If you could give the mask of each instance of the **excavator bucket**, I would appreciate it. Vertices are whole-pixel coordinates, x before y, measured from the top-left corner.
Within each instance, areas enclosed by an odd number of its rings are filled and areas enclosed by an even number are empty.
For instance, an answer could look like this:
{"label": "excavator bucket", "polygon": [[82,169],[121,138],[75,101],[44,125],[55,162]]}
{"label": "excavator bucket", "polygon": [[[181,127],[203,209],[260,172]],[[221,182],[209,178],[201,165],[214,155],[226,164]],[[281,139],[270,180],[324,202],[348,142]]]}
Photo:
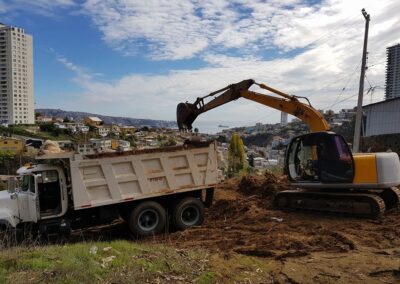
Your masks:
{"label": "excavator bucket", "polygon": [[197,117],[198,116],[197,109],[194,104],[186,103],[179,103],[177,107],[177,121],[178,127],[180,131],[188,131],[192,130],[192,124]]}

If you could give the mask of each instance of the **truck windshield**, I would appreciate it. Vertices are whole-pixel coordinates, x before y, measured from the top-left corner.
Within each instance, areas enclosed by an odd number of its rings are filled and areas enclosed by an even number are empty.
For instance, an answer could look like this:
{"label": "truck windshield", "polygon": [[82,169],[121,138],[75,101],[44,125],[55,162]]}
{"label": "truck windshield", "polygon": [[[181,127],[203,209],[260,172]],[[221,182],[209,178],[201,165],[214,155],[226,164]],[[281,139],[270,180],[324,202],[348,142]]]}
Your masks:
{"label": "truck windshield", "polygon": [[25,192],[29,191],[34,192],[34,177],[31,175],[24,175],[22,179],[21,186],[21,191]]}

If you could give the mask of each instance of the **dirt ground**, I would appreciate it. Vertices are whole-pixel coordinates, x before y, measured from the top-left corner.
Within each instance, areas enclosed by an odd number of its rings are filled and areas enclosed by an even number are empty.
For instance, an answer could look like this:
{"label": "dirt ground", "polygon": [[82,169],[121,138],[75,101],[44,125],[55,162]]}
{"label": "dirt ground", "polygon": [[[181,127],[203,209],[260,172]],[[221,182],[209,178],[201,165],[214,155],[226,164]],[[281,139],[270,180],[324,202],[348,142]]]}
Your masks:
{"label": "dirt ground", "polygon": [[278,178],[272,175],[262,177],[246,177],[242,179],[231,179],[220,185],[216,192],[215,201],[212,207],[207,209],[205,221],[202,226],[181,232],[176,232],[157,237],[144,242],[166,243],[181,248],[204,248],[214,255],[214,265],[220,265],[225,274],[219,275],[228,282],[235,282],[234,274],[244,268],[238,258],[244,256],[256,257],[260,265],[248,280],[253,283],[400,283],[400,211],[397,209],[387,213],[379,219],[363,219],[340,215],[293,211],[285,212],[274,209],[272,203],[274,193],[280,190],[290,188],[284,178]]}

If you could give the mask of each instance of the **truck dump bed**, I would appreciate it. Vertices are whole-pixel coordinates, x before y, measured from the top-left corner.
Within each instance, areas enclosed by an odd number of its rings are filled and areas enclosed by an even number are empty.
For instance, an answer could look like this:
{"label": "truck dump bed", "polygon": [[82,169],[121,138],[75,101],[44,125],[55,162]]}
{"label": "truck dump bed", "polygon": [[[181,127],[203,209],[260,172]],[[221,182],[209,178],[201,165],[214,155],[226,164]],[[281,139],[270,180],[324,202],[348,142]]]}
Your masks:
{"label": "truck dump bed", "polygon": [[118,203],[147,198],[214,187],[217,182],[217,156],[216,143],[199,143],[195,145],[189,145],[131,152],[131,153],[93,155],[80,158],[78,154],[70,158],[70,165],[73,200],[75,209],[80,209]]}

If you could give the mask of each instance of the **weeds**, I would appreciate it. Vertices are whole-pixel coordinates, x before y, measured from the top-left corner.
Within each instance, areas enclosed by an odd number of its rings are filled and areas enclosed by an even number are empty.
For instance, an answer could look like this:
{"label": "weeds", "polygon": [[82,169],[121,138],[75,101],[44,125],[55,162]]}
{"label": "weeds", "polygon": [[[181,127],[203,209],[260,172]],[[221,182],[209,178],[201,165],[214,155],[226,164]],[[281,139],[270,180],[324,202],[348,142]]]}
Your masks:
{"label": "weeds", "polygon": [[139,283],[148,281],[165,283],[170,282],[185,282],[212,283],[214,278],[213,272],[209,271],[207,255],[200,251],[186,251],[162,245],[154,245],[150,246],[126,241],[113,241],[109,242],[90,242],[61,245],[37,246],[27,247],[21,246],[5,249],[0,252],[0,283],[88,283],[92,282]]}

